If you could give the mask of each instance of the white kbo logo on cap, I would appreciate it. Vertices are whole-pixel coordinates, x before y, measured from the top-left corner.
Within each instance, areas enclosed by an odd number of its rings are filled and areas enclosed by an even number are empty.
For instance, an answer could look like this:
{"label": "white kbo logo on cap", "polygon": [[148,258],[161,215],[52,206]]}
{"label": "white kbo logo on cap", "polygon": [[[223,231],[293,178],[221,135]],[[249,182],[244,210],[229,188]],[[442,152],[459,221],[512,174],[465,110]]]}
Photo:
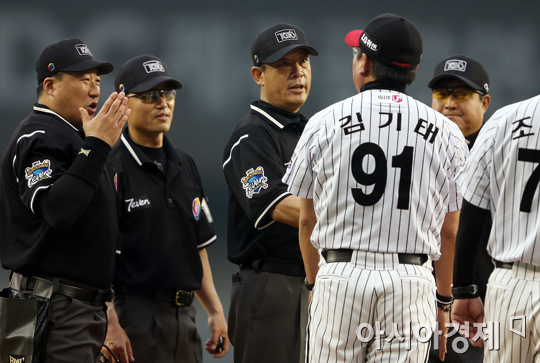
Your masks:
{"label": "white kbo logo on cap", "polygon": [[275,33],[276,38],[279,43],[284,42],[282,41],[298,40],[298,37],[294,29],[285,29],[279,31]]}
{"label": "white kbo logo on cap", "polygon": [[153,61],[148,61],[143,63],[143,67],[144,66],[147,73],[158,72],[165,72],[165,70],[161,62],[156,60],[151,60]]}
{"label": "white kbo logo on cap", "polygon": [[77,50],[80,55],[87,55],[92,56],[92,55],[89,49],[86,44],[77,44],[75,46]]}
{"label": "white kbo logo on cap", "polygon": [[448,60],[445,64],[444,71],[453,71],[451,70],[457,71],[466,72],[467,62],[463,60],[453,59],[455,60]]}

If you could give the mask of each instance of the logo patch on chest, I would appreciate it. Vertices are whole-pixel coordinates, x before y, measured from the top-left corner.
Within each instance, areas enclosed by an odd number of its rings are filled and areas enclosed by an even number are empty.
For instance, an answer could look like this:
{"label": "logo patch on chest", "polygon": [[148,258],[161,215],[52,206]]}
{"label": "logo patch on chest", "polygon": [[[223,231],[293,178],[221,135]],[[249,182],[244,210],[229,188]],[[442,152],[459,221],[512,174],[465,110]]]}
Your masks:
{"label": "logo patch on chest", "polygon": [[148,197],[144,196],[142,197],[126,199],[125,201],[127,204],[127,212],[131,212],[135,210],[150,208],[151,207],[151,203]]}
{"label": "logo patch on chest", "polygon": [[246,191],[246,196],[251,199],[253,194],[257,194],[263,189],[268,189],[268,178],[264,176],[264,169],[260,166],[256,169],[249,169],[246,173],[246,177],[241,178],[241,182],[243,187]]}
{"label": "logo patch on chest", "polygon": [[52,171],[50,162],[47,158],[43,161],[37,161],[32,163],[32,166],[25,168],[25,177],[28,181],[28,187],[30,188],[41,180],[51,178]]}

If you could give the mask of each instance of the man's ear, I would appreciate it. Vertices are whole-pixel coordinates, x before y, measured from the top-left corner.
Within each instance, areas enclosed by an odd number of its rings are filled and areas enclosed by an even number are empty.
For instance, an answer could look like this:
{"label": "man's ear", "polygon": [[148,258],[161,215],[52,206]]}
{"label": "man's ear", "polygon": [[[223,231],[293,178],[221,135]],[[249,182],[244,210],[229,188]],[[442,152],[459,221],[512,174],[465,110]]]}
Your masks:
{"label": "man's ear", "polygon": [[366,53],[362,53],[360,61],[359,69],[359,73],[363,76],[365,77],[369,76],[371,71],[372,65],[371,59],[367,57]]}
{"label": "man's ear", "polygon": [[482,105],[484,112],[485,113],[490,105],[491,99],[490,95],[486,94],[487,95],[482,96]]}
{"label": "man's ear", "polygon": [[52,77],[48,77],[44,79],[43,84],[43,88],[44,92],[50,95],[53,95],[55,91],[56,86],[58,81],[56,78]]}
{"label": "man's ear", "polygon": [[251,74],[256,83],[260,86],[263,86],[264,84],[264,74],[263,70],[259,67],[255,67],[255,66],[251,68]]}

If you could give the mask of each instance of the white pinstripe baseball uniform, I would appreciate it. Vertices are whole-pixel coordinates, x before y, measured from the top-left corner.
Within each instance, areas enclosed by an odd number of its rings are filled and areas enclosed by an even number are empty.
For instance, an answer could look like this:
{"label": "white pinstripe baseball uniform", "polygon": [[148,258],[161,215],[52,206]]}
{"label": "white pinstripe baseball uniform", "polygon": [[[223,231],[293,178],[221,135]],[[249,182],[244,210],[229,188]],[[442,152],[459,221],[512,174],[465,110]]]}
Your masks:
{"label": "white pinstripe baseball uniform", "polygon": [[[532,355],[540,353],[540,323],[539,319],[540,299],[540,199],[538,185],[540,179],[540,95],[533,98],[499,109],[488,121],[480,133],[464,172],[464,198],[476,207],[491,210],[493,225],[488,244],[488,253],[497,261],[513,263],[513,267],[495,269],[490,277],[486,294],[485,322],[499,321],[501,325],[501,350],[490,350],[489,344],[485,344],[485,362],[529,362],[538,361]],[[526,323],[517,327],[515,322],[510,326],[510,318],[524,316]],[[526,333],[524,337],[510,330],[511,328]]]}
{"label": "white pinstripe baseball uniform", "polygon": [[[429,263],[422,266],[398,263],[398,254],[425,254],[436,260],[440,255],[440,230],[446,213],[458,210],[461,205],[461,194],[455,180],[468,154],[466,143],[458,127],[439,113],[403,93],[405,87],[388,90],[383,83],[373,82],[365,85],[361,93],[331,106],[316,114],[308,123],[294,153],[291,165],[283,179],[293,194],[313,200],[317,221],[311,239],[313,246],[324,250],[353,249],[351,262],[321,263],[315,285],[310,313],[308,353],[309,362],[348,362],[367,361],[416,362],[425,359],[429,347],[407,333],[407,321],[412,327],[424,324],[434,327],[436,314],[435,287]],[[401,342],[397,339],[381,342],[379,350],[376,343],[356,336],[356,329],[362,324],[368,324],[375,329],[377,322],[388,337],[397,323],[397,333],[406,338]]]}

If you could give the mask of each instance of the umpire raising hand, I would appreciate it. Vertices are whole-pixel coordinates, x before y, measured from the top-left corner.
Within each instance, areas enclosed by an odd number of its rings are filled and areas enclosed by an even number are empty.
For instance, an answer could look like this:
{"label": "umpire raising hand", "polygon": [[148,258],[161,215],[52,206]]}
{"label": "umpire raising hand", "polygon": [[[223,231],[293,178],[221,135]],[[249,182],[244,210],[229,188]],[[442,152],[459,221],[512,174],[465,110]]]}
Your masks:
{"label": "umpire raising hand", "polygon": [[[50,363],[96,362],[105,336],[107,323],[104,307],[113,278],[118,232],[115,203],[115,174],[106,161],[112,146],[117,140],[130,112],[124,93],[112,93],[95,118],[100,91],[100,79],[102,74],[110,73],[113,68],[110,63],[96,60],[82,40],[73,38],[60,41],[46,47],[37,60],[38,103],[34,104],[32,113],[20,123],[13,135],[2,163],[2,175],[0,193],[0,256],[3,267],[13,271],[10,287],[13,291],[37,295],[53,286],[53,293],[50,297],[50,317],[45,342],[33,342],[46,345],[43,362]],[[2,359],[14,351],[1,351]]]}

